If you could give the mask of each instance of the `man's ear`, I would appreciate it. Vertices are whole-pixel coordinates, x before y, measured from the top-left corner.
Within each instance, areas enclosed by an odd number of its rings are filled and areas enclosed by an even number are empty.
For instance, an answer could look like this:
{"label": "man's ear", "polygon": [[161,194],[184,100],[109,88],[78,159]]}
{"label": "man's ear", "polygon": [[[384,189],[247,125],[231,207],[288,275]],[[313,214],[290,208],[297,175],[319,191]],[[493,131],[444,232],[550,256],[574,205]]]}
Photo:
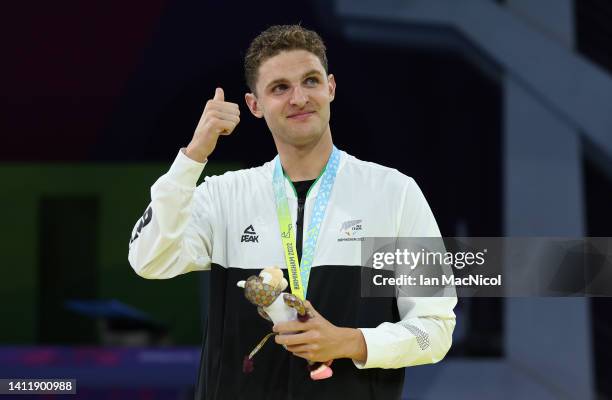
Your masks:
{"label": "man's ear", "polygon": [[247,104],[248,107],[253,115],[258,118],[262,118],[263,116],[263,111],[259,105],[258,101],[256,97],[253,93],[246,93],[245,96],[245,100]]}
{"label": "man's ear", "polygon": [[330,99],[330,103],[335,97],[336,85],[335,78],[333,74],[329,74],[328,77],[328,83]]}

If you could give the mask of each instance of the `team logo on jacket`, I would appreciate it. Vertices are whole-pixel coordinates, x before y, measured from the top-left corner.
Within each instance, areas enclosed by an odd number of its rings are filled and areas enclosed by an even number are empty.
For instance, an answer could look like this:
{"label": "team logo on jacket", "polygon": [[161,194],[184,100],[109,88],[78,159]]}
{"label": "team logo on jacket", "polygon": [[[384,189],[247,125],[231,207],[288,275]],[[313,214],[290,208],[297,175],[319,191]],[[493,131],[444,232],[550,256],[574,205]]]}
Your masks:
{"label": "team logo on jacket", "polygon": [[253,225],[249,225],[244,231],[242,236],[241,237],[241,242],[254,242],[258,243],[258,236],[255,231],[253,227]]}
{"label": "team logo on jacket", "polygon": [[357,236],[361,236],[363,228],[362,219],[357,219],[353,220],[350,220],[343,223],[340,228],[340,236],[337,241],[361,241],[364,239],[361,237],[355,237]]}
{"label": "team logo on jacket", "polygon": [[150,205],[146,210],[144,214],[139,221],[138,225],[134,234],[131,238],[129,242],[130,245],[138,238],[142,229],[149,224],[152,219],[152,209]]}

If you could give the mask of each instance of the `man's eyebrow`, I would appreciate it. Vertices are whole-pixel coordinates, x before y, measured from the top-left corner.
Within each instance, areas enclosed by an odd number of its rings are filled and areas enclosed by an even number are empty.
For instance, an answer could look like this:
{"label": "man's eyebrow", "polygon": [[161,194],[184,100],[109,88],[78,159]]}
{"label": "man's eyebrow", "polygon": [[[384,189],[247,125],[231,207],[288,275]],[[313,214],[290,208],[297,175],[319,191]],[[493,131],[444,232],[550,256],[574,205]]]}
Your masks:
{"label": "man's eyebrow", "polygon": [[[315,75],[322,76],[322,75],[319,70],[313,69],[309,71],[305,73],[304,73],[300,79],[303,79],[309,76]],[[286,78],[278,78],[280,79],[276,79],[267,85],[266,84],[266,89],[270,87],[280,83],[284,83],[288,81]]]}

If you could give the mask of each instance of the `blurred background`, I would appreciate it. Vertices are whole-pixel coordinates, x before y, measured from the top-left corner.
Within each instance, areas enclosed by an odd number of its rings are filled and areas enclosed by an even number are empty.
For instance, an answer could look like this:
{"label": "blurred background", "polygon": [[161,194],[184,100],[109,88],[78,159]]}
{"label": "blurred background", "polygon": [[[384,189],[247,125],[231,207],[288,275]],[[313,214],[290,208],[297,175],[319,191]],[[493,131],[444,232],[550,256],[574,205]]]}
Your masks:
{"label": "blurred background", "polygon": [[[250,40],[271,24],[299,23],[320,33],[327,44],[330,68],[338,84],[331,122],[335,145],[359,158],[387,165],[415,178],[429,201],[444,236],[612,236],[612,111],[612,2],[604,0],[451,0],[263,2],[168,0],[129,2],[22,2],[4,6],[0,25],[3,60],[1,65],[0,174],[1,263],[0,294],[0,377],[77,378],[80,399],[192,399],[198,368],[206,307],[207,273],[192,273],[162,282],[139,279],[126,260],[132,228],[148,206],[150,185],[167,170],[180,148],[188,143],[206,102],[221,85],[227,100],[241,104],[242,120],[234,134],[221,140],[205,173],[210,174],[262,164],[276,155],[266,124],[250,115],[244,103],[243,57]],[[604,298],[462,298],[456,310],[458,318],[452,351],[441,364],[406,369],[405,398],[612,399],[610,299]]]}

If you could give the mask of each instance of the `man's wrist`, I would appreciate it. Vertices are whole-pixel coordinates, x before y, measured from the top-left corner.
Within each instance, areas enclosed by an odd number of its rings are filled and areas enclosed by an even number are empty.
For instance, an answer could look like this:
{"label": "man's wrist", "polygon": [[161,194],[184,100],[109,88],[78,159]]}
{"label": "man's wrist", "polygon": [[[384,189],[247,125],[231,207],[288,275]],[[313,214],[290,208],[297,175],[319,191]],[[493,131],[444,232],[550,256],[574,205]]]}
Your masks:
{"label": "man's wrist", "polygon": [[185,148],[185,155],[191,159],[198,162],[203,163],[208,160],[207,159],[207,155],[203,154],[200,152],[196,151],[194,147],[191,146],[191,144]]}
{"label": "man's wrist", "polygon": [[343,356],[354,360],[357,362],[364,363],[367,359],[367,346],[364,337],[362,333],[359,329],[349,328],[343,328],[343,341],[345,344],[345,350]]}

